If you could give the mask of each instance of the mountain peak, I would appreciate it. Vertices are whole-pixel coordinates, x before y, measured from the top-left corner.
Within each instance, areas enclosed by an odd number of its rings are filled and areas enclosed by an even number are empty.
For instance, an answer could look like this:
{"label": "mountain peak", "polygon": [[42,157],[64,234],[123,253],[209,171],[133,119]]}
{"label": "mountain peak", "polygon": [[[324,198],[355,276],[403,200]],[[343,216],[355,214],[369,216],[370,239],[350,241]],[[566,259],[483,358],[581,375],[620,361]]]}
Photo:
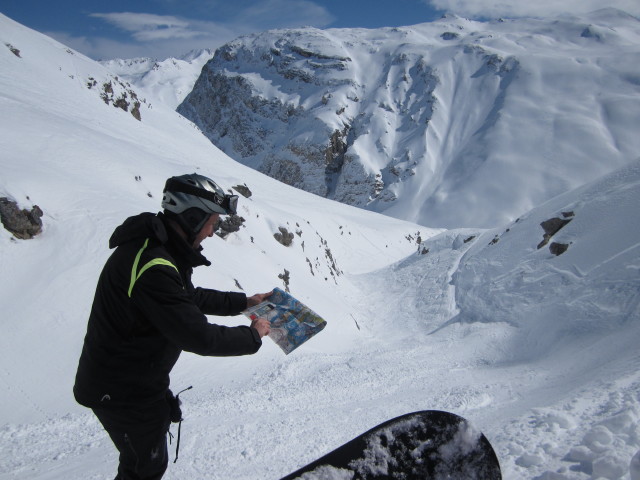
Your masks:
{"label": "mountain peak", "polygon": [[[312,29],[273,30],[242,37],[218,49],[178,111],[196,123],[210,140],[233,158],[291,185],[325,197],[419,223],[449,227],[490,226],[512,219],[532,206],[629,162],[640,148],[640,139],[631,132],[638,121],[617,121],[638,110],[637,68],[631,60],[640,53],[640,28],[616,9],[605,9],[588,16],[482,22],[449,15],[435,22],[407,27],[375,29]],[[495,185],[496,172],[506,173],[509,182]],[[617,61],[624,50],[630,61]],[[482,199],[471,193],[482,188]],[[576,151],[577,143],[590,148]],[[630,111],[622,105],[636,105]],[[609,112],[594,117],[593,112]]]}

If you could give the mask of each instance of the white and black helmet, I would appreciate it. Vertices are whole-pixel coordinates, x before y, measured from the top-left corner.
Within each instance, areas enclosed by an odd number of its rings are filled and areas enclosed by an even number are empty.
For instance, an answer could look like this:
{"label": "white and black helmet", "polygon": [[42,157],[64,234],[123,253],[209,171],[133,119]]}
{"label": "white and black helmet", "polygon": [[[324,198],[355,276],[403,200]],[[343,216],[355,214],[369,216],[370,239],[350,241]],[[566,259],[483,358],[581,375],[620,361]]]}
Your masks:
{"label": "white and black helmet", "polygon": [[237,206],[238,196],[225,194],[223,190],[211,179],[199,174],[193,173],[169,178],[166,182],[163,194],[162,207],[166,210],[177,214],[181,214],[191,208],[196,208],[207,214],[217,213],[226,215],[235,214]]}
{"label": "white and black helmet", "polygon": [[202,175],[196,173],[168,178],[163,193],[162,206],[167,216],[177,221],[191,240],[198,234],[212,214],[232,215],[236,213],[238,196],[226,194],[214,181]]}

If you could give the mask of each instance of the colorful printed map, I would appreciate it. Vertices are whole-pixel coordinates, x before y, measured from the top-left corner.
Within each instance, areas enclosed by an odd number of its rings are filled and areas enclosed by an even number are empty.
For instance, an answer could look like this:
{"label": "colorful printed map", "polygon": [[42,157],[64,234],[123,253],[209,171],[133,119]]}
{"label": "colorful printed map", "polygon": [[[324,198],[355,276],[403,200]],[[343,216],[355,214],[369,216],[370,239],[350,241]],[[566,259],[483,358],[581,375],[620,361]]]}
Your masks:
{"label": "colorful printed map", "polygon": [[276,287],[272,295],[265,301],[246,310],[243,314],[252,319],[263,317],[271,322],[271,331],[269,336],[287,355],[326,327],[326,321],[309,308],[288,293]]}

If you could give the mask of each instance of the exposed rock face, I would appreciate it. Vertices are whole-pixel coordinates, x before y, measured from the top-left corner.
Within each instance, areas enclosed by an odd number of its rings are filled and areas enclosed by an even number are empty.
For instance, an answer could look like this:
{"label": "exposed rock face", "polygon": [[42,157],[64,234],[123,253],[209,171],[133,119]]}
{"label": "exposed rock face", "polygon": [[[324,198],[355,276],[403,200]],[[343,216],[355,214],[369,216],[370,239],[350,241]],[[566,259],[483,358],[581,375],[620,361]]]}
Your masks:
{"label": "exposed rock face", "polygon": [[252,192],[249,187],[245,184],[243,185],[236,185],[232,187],[232,188],[246,198],[250,198],[252,196]]}
{"label": "exposed rock face", "polygon": [[274,237],[278,242],[287,247],[292,245],[294,236],[294,234],[290,232],[284,227],[279,227],[279,232],[275,233]]}
{"label": "exposed rock face", "polygon": [[550,245],[549,249],[552,254],[558,256],[564,253],[569,248],[569,244],[567,244],[554,242]]}
{"label": "exposed rock face", "polygon": [[[358,75],[359,66],[350,56],[349,48],[323,31],[310,28],[301,30],[275,31],[239,39],[220,48],[204,69],[193,90],[178,108],[179,112],[197,124],[209,139],[232,157],[290,185],[349,204],[365,206],[374,201],[390,202],[396,198],[388,187],[414,175],[415,154],[407,148],[391,153],[384,138],[371,139],[371,129],[379,130],[377,115],[381,112],[400,128],[410,132],[412,125],[419,125],[418,131],[410,135],[423,135],[433,112],[435,98],[432,93],[439,81],[421,54],[396,52],[371,79]],[[397,89],[385,78],[391,75],[403,85],[403,91],[392,101],[380,100]],[[359,42],[358,48],[374,48],[366,42]],[[373,142],[377,152],[370,154],[369,142]],[[370,162],[380,165],[371,169]],[[424,143],[419,152],[424,153]]]}
{"label": "exposed rock face", "polygon": [[[595,120],[591,112],[605,110],[609,97],[629,105],[629,111],[638,111],[637,87],[621,62],[610,62],[609,57],[627,44],[624,36],[615,34],[616,26],[637,30],[636,20],[621,16],[609,18],[594,11],[593,16],[556,22],[552,19],[532,23],[519,20],[478,22],[450,16],[429,24],[372,30],[309,28],[271,31],[242,37],[219,48],[203,69],[192,91],[179,106],[177,111],[195,123],[214,144],[233,158],[283,182],[321,196],[423,224],[444,227],[494,227],[520,215],[530,207],[624,165],[640,147],[640,139],[631,128],[633,121],[608,123],[605,116]],[[558,99],[562,99],[564,111],[576,112],[570,122],[556,112]],[[626,87],[613,95],[611,84]],[[557,72],[563,72],[562,81],[551,81]],[[575,44],[585,45],[577,59]],[[587,132],[584,126],[600,122]],[[620,142],[612,149],[611,137]],[[561,125],[563,134],[553,134]]]}
{"label": "exposed rock face", "polygon": [[[129,84],[126,84],[116,78],[104,83],[98,87],[98,82],[93,77],[89,77],[86,83],[88,89],[99,88],[101,99],[108,105],[112,105],[126,112],[130,111],[131,115],[139,121],[141,121],[141,115],[140,111],[141,103],[136,93]],[[141,101],[146,103],[146,99]]]}
{"label": "exposed rock face", "polygon": [[234,215],[225,216],[218,222],[216,234],[221,238],[225,238],[231,233],[239,231],[244,224],[245,220],[243,217],[234,214]]}
{"label": "exposed rock face", "polygon": [[[562,218],[556,217],[546,220],[540,224],[544,231],[543,240],[538,244],[537,248],[539,249],[548,244],[548,243],[552,237],[572,220],[574,216],[574,212],[562,212]],[[568,246],[563,244],[554,243],[550,246],[550,250],[556,255],[559,255],[563,253],[567,250]]]}
{"label": "exposed rock face", "polygon": [[3,196],[0,200],[0,218],[3,226],[17,238],[22,239],[30,239],[42,232],[42,221],[43,211],[35,204],[31,210],[24,209],[20,209],[15,201],[10,200]]}
{"label": "exposed rock face", "polygon": [[290,278],[290,271],[285,268],[283,273],[278,275],[278,278],[283,281],[283,283],[286,292],[290,292],[289,288]]}

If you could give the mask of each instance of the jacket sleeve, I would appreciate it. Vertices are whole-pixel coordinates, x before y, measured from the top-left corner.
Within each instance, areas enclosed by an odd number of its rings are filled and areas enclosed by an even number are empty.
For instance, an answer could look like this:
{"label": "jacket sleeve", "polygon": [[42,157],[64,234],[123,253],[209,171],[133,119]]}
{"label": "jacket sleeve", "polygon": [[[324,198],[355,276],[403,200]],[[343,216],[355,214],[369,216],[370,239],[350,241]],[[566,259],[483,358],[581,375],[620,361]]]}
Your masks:
{"label": "jacket sleeve", "polygon": [[244,293],[232,292],[221,292],[216,290],[199,288],[195,288],[194,301],[204,315],[209,315],[228,316],[237,315],[247,308],[247,298]]}
{"label": "jacket sleeve", "polygon": [[[148,270],[138,279],[132,291],[131,301],[137,306],[149,321],[153,325],[170,341],[183,350],[206,356],[236,356],[256,353],[262,343],[260,336],[254,328],[246,326],[228,327],[208,323],[207,319],[194,300],[184,289],[179,274],[170,266],[158,265]],[[222,311],[226,308],[238,308],[233,302],[240,301],[233,298],[217,310]],[[205,300],[205,306],[211,306]]]}

